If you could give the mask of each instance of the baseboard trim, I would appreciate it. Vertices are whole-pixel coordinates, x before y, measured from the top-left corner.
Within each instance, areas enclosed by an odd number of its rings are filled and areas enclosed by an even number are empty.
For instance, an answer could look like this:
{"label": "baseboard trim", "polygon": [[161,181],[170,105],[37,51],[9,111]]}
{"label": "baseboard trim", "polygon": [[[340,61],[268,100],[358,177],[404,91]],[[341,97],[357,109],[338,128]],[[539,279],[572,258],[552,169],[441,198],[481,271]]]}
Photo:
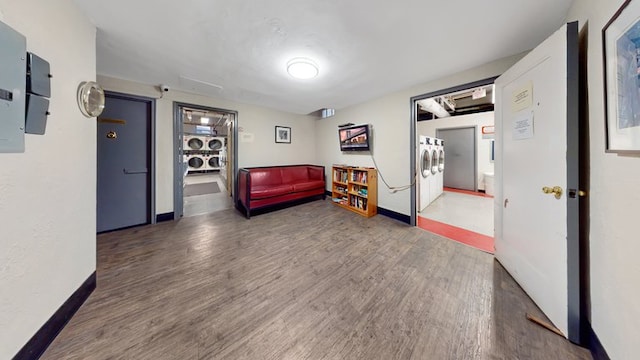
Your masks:
{"label": "baseboard trim", "polygon": [[51,317],[22,348],[13,358],[13,360],[34,360],[39,359],[56,337],[86,300],[96,287],[96,272],[94,271],[84,282]]}
{"label": "baseboard trim", "polygon": [[157,214],[156,217],[156,223],[164,222],[169,221],[173,221],[174,219],[174,212],[168,212],[170,213]]}
{"label": "baseboard trim", "polygon": [[377,208],[377,213],[381,215],[386,216],[399,221],[403,222],[407,224],[411,224],[411,217],[407,215],[403,214],[390,210],[380,207]]}
{"label": "baseboard trim", "polygon": [[590,323],[587,323],[588,338],[590,351],[594,360],[611,360],[595,332],[594,331]]}

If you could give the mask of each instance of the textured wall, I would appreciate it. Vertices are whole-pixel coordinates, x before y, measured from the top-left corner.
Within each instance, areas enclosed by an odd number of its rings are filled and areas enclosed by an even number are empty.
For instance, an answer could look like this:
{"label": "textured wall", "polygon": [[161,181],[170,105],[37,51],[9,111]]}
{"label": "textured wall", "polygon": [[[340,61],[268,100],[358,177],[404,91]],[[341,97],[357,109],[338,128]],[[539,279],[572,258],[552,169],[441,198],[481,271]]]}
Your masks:
{"label": "textured wall", "polygon": [[76,88],[81,81],[95,79],[95,28],[78,10],[71,0],[50,1],[42,0],[0,0],[0,19],[27,37],[27,48],[50,62],[53,76],[50,112],[45,136],[27,135],[25,154],[0,154],[0,359],[10,359],[37,331],[95,269],[96,163],[95,119],[84,118],[76,104]]}

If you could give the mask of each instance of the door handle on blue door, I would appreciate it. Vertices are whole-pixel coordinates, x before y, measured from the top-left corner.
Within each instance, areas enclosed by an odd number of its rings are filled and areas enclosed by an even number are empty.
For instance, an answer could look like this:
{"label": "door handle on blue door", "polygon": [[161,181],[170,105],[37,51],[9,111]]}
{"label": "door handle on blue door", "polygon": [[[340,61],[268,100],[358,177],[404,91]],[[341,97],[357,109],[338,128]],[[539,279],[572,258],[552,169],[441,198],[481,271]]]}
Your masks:
{"label": "door handle on blue door", "polygon": [[144,174],[148,173],[148,171],[145,167],[145,169],[131,170],[129,170],[125,168],[124,170],[123,168],[123,173],[126,174]]}

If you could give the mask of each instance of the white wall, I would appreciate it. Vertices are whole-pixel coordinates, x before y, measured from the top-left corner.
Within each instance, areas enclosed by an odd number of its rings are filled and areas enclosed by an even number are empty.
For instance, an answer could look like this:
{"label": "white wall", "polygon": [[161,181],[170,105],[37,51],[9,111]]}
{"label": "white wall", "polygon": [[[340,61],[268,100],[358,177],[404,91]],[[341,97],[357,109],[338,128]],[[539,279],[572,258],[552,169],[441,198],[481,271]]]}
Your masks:
{"label": "white wall", "polygon": [[637,341],[640,337],[640,328],[637,324],[640,319],[640,244],[637,225],[640,212],[640,192],[637,187],[640,176],[640,158],[605,153],[604,87],[601,30],[621,5],[624,0],[575,0],[567,20],[580,20],[580,27],[587,26],[588,36],[588,89],[590,145],[590,257],[591,319],[592,327],[612,359],[633,359],[638,357]]}
{"label": "white wall", "polygon": [[28,49],[50,62],[53,77],[49,119],[45,136],[27,135],[25,154],[0,154],[0,260],[0,359],[11,359],[53,314],[96,269],[96,189],[96,121],[82,116],[76,104],[76,90],[80,81],[95,80],[95,29],[70,0],[49,1],[45,0],[0,0],[0,20],[26,36]]}
{"label": "white wall", "polygon": [[[368,102],[337,111],[334,117],[316,121],[316,131],[318,140],[316,144],[318,163],[328,167],[336,163],[360,166],[374,166],[372,159],[368,154],[341,153],[339,147],[337,125],[347,123],[368,123],[373,125],[373,154],[377,163],[379,173],[386,179],[390,186],[396,187],[410,184],[414,181],[410,171],[410,152],[418,151],[410,148],[410,98],[419,95],[487,78],[501,74],[525,54],[521,54],[502,59],[421,85],[385,96]],[[393,193],[389,192],[380,178],[378,194],[378,206],[390,210],[406,215],[410,215],[410,190]]]}
{"label": "white wall", "polygon": [[[494,164],[491,160],[491,139],[483,139],[482,132],[482,126],[494,126],[494,111],[487,112],[444,118],[437,118],[433,120],[421,121],[417,123],[417,135],[423,135],[432,137],[436,137],[436,130],[474,126],[476,127],[476,138],[477,147],[476,151],[477,171],[477,183],[479,189],[484,190],[484,172],[494,172]],[[445,144],[445,156],[446,154],[446,142]]]}
{"label": "white wall", "polygon": [[[267,108],[172,90],[156,101],[156,212],[159,214],[173,212],[173,160],[173,101],[238,111],[238,128],[241,132],[237,143],[239,152],[238,159],[239,167],[316,163],[315,148],[316,138],[313,118],[308,116],[286,113]],[[147,85],[105,76],[98,76],[98,81],[105,89],[122,93],[158,98],[161,94],[156,85]],[[291,127],[291,144],[275,144],[275,125]],[[243,134],[253,134],[253,141],[249,142],[242,141]]]}

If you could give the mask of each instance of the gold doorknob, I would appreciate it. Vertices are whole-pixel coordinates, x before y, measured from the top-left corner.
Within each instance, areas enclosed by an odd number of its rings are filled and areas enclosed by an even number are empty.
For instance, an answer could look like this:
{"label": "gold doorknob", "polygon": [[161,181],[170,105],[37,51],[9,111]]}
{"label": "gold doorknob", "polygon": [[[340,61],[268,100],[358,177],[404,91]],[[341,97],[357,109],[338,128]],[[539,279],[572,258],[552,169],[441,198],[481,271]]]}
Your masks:
{"label": "gold doorknob", "polygon": [[542,188],[543,193],[548,194],[555,194],[553,195],[557,198],[555,199],[560,199],[562,195],[563,191],[561,187],[560,186],[548,187],[546,186]]}

